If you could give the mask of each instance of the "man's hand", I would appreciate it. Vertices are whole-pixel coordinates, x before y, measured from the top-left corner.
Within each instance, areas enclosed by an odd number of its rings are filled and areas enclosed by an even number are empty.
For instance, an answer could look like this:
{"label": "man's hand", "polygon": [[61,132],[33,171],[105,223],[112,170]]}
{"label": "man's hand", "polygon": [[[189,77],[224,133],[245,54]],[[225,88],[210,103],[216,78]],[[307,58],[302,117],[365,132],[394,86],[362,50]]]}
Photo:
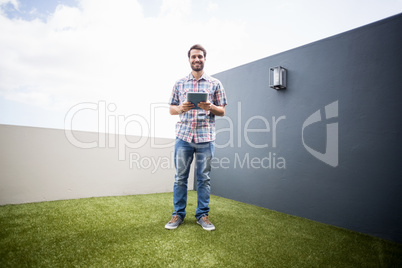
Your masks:
{"label": "man's hand", "polygon": [[193,108],[194,108],[194,104],[193,104],[190,102],[185,102],[180,105],[171,105],[170,108],[170,114],[175,115],[181,114],[190,110]]}
{"label": "man's hand", "polygon": [[225,114],[225,106],[217,106],[213,104],[208,100],[207,102],[200,102],[197,106],[206,111],[208,111],[217,116],[224,116]]}
{"label": "man's hand", "polygon": [[[210,111],[213,114],[217,116],[224,116],[225,114],[225,106],[218,106],[214,105],[209,101],[205,102],[199,102],[198,107],[206,111]],[[185,102],[180,105],[170,105],[170,114],[173,115],[178,115],[187,112],[193,108],[194,108],[194,104],[190,102]]]}
{"label": "man's hand", "polygon": [[188,111],[192,109],[193,107],[194,109],[194,104],[190,102],[186,102],[182,103],[179,107],[181,108],[182,112],[183,113]]}
{"label": "man's hand", "polygon": [[211,109],[211,105],[210,101],[206,101],[208,102],[200,102],[198,105],[198,107],[206,111],[212,110]]}

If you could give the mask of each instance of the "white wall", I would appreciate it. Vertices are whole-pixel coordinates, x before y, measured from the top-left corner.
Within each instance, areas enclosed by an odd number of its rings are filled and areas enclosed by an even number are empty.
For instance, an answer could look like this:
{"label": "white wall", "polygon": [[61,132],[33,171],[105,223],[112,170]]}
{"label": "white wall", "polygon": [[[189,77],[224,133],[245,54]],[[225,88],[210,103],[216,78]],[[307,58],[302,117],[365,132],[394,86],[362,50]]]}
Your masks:
{"label": "white wall", "polygon": [[[71,136],[63,130],[4,125],[0,125],[0,205],[67,199],[106,196],[142,194],[172,191],[174,179],[174,164],[173,159],[174,139],[151,138],[143,137],[101,134],[90,132],[73,132]],[[189,179],[189,189],[193,189],[193,180]],[[85,149],[81,147],[95,147]],[[193,178],[192,173],[189,178]]]}

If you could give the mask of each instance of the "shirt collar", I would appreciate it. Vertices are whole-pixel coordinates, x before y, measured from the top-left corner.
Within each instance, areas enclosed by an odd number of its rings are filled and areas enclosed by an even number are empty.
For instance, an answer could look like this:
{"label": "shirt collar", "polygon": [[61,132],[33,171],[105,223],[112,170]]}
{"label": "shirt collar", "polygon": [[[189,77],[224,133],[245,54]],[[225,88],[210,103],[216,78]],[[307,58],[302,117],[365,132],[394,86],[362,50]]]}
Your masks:
{"label": "shirt collar", "polygon": [[[208,81],[212,80],[210,78],[210,76],[209,76],[204,72],[202,76],[201,76],[199,80],[205,79],[204,80]],[[195,80],[195,79],[192,73],[191,73],[187,76],[187,80]]]}

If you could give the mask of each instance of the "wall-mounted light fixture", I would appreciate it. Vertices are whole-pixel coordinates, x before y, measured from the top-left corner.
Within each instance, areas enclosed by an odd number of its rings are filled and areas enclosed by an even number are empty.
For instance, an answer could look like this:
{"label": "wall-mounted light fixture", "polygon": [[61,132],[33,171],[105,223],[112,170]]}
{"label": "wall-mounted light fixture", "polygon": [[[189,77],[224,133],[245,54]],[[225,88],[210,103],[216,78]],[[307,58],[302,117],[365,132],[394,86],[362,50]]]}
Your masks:
{"label": "wall-mounted light fixture", "polygon": [[287,70],[284,68],[280,66],[276,66],[278,67],[274,67],[270,68],[269,79],[269,83],[270,87],[277,90],[286,88],[286,76]]}

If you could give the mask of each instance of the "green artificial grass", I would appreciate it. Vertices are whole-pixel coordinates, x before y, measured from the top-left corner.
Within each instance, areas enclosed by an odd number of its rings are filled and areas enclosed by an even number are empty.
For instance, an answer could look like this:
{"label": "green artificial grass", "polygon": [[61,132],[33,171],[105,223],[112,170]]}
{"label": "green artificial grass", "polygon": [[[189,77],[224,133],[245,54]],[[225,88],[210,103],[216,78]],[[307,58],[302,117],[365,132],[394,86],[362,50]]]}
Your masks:
{"label": "green artificial grass", "polygon": [[402,267],[402,245],[355,232],[280,213],[262,208],[215,196],[211,196],[211,209],[210,218],[216,227],[214,232],[205,231],[195,222],[196,193],[190,190],[188,202],[187,217],[182,225],[176,230],[165,230],[164,225],[170,220],[172,209],[172,193],[114,197],[91,198],[17,205],[8,205],[0,207],[0,267]]}

